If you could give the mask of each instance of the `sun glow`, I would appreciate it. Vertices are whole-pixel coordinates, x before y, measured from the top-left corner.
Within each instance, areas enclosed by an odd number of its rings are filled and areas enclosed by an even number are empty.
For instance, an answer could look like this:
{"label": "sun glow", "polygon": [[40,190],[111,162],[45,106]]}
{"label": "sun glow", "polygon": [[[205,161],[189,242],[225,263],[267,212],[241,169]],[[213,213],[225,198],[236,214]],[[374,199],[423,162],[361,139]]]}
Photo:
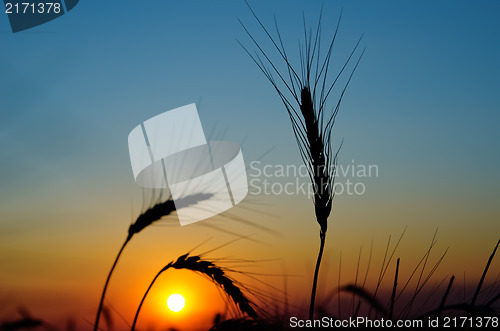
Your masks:
{"label": "sun glow", "polygon": [[169,296],[167,300],[167,305],[170,310],[174,312],[178,312],[182,310],[183,309],[185,305],[185,301],[184,297],[180,294],[173,294]]}

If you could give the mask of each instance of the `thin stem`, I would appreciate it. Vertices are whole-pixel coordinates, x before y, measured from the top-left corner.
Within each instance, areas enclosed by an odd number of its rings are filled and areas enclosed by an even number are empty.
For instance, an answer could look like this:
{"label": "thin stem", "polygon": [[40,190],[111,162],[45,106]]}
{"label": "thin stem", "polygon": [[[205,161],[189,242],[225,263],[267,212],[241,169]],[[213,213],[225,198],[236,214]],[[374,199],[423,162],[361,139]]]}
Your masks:
{"label": "thin stem", "polygon": [[317,259],[314,276],[311,297],[309,315],[309,319],[311,320],[313,319],[314,311],[315,300],[317,284],[318,276],[322,257],[326,239],[326,233],[321,230],[320,233],[320,248]]}
{"label": "thin stem", "polygon": [[145,293],[139,305],[135,315],[131,329],[131,331],[134,331],[138,317],[140,311],[147,295],[158,277],[171,266],[169,265],[167,265],[167,266],[159,271],[152,281]]}
{"label": "thin stem", "polygon": [[396,268],[394,281],[392,294],[391,298],[390,309],[389,317],[392,321],[394,308],[396,292],[398,282],[399,268],[400,262],[400,258],[397,259],[397,264]]}
{"label": "thin stem", "polygon": [[437,317],[440,317],[442,311],[445,306],[445,303],[452,287],[455,277],[454,275],[453,275],[450,280],[449,284],[445,293],[443,297],[437,312]]}
{"label": "thin stem", "polygon": [[104,300],[108,285],[112,274],[123,251],[128,242],[130,241],[131,237],[129,234],[119,251],[111,268],[109,272],[102,292],[100,301],[93,330],[97,331],[101,313],[102,312]]}
{"label": "thin stem", "polygon": [[499,240],[496,245],[492,253],[489,258],[478,285],[474,295],[471,302],[471,306],[474,306],[479,294],[486,275],[489,268],[494,257],[498,247],[500,244],[500,240]]}

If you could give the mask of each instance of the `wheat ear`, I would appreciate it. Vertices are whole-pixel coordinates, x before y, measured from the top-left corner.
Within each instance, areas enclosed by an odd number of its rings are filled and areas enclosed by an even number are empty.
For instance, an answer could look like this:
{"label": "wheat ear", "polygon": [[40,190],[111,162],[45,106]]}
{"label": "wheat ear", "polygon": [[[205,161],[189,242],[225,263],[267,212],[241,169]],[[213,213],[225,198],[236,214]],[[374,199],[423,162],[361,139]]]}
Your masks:
{"label": "wheat ear", "polygon": [[179,257],[176,261],[172,261],[159,271],[150,284],[143,297],[139,305],[134,318],[131,330],[134,331],[140,311],[145,300],[154,283],[161,274],[171,268],[190,270],[206,277],[223,290],[223,291],[239,309],[242,312],[253,318],[258,317],[253,307],[253,303],[247,298],[241,290],[236,281],[226,275],[224,270],[210,261],[204,260],[199,256],[189,256],[189,253]]}
{"label": "wheat ear", "polygon": [[175,205],[173,201],[169,199],[161,203],[158,203],[141,214],[139,216],[134,223],[130,225],[127,236],[118,253],[115,258],[114,262],[107,276],[101,296],[97,313],[94,325],[94,331],[97,331],[103,307],[105,295],[113,272],[123,251],[134,235],[155,222],[175,211]]}
{"label": "wheat ear", "polygon": [[[175,204],[172,199],[167,199],[166,201],[157,203],[139,215],[134,223],[132,223],[129,227],[127,236],[119,251],[109,272],[102,292],[98,309],[94,325],[94,331],[98,330],[99,322],[103,307],[105,295],[113,272],[123,251],[134,235],[138,233],[147,227],[158,221],[164,217],[169,215],[176,210]],[[178,200],[177,202],[185,206],[191,205],[210,197],[210,194],[194,194]],[[158,199],[161,199],[161,193]]]}
{"label": "wheat ear", "polygon": [[300,61],[299,70],[295,70],[291,64],[275,19],[276,37],[272,37],[270,33],[247,3],[250,10],[258,23],[278,53],[278,57],[287,69],[280,71],[241,21],[242,26],[258,50],[255,54],[250,53],[244,45],[239,43],[264,74],[280,97],[290,118],[293,130],[303,162],[307,167],[314,192],[314,202],[316,220],[320,227],[320,247],[314,273],[309,313],[309,319],[313,318],[318,275],[325,245],[328,219],[331,212],[334,191],[335,171],[339,149],[335,151],[332,147],[331,142],[333,126],[340,107],[340,103],[363,54],[361,54],[345,84],[335,105],[328,110],[326,104],[333,88],[349,63],[361,40],[360,38],[336,77],[330,82],[328,74],[333,47],[340,24],[341,14],[338,21],[337,26],[325,54],[321,56],[321,25],[322,9],[320,13],[316,30],[308,32],[304,17],[304,44],[299,43],[300,53]]}

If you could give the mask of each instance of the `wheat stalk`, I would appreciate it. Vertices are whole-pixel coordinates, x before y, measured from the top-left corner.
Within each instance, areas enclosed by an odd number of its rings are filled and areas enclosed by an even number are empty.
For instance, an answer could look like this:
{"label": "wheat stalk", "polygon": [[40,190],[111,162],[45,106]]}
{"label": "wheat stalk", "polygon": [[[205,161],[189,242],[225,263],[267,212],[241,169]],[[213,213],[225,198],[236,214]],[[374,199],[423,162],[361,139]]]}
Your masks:
{"label": "wheat stalk", "polygon": [[321,10],[316,31],[307,31],[304,17],[304,45],[299,42],[300,54],[299,70],[295,70],[291,64],[275,19],[277,38],[272,36],[248,4],[248,7],[274,47],[287,69],[280,71],[241,21],[242,26],[258,50],[253,54],[249,52],[241,42],[240,44],[264,74],[279,95],[291,120],[292,127],[300,152],[303,161],[307,168],[314,192],[313,202],[315,209],[316,220],[320,227],[320,247],[314,273],[309,313],[309,319],[313,318],[317,281],[326,238],[328,219],[330,215],[334,194],[335,170],[340,146],[335,152],[331,143],[333,125],[338,113],[341,101],[364,52],[359,57],[335,105],[327,111],[327,101],[335,85],[357,49],[362,37],[358,41],[337,76],[330,82],[328,74],[333,47],[339,27],[341,18],[341,14],[325,55],[321,55]]}
{"label": "wheat stalk", "polygon": [[175,205],[173,200],[169,199],[165,201],[156,204],[138,216],[135,222],[130,225],[127,236],[118,253],[107,276],[101,296],[97,313],[94,325],[94,331],[97,331],[103,307],[105,295],[113,272],[123,251],[134,235],[138,233],[148,226],[159,220],[164,216],[166,216],[175,211]]}
{"label": "wheat stalk", "polygon": [[223,291],[242,312],[255,319],[257,315],[253,307],[253,303],[247,298],[240,288],[238,283],[234,280],[226,275],[224,269],[216,265],[210,261],[204,260],[199,256],[190,256],[189,253],[181,256],[175,261],[169,263],[159,271],[150,284],[143,297],[139,305],[135,315],[131,330],[134,331],[139,314],[143,304],[154,283],[161,274],[171,268],[190,270],[206,277],[223,290]]}
{"label": "wheat stalk", "polygon": [[[175,204],[173,200],[170,198],[162,202],[158,202],[138,216],[135,222],[129,226],[127,237],[121,247],[107,276],[105,284],[102,292],[98,309],[94,325],[94,331],[98,330],[99,321],[102,311],[106,292],[113,272],[123,251],[134,235],[138,233],[147,227],[158,221],[164,217],[169,215],[176,210]],[[211,194],[194,194],[178,200],[178,203],[181,203],[186,206],[188,205],[195,204],[199,201],[209,198]],[[159,201],[161,198],[161,193],[158,199]]]}

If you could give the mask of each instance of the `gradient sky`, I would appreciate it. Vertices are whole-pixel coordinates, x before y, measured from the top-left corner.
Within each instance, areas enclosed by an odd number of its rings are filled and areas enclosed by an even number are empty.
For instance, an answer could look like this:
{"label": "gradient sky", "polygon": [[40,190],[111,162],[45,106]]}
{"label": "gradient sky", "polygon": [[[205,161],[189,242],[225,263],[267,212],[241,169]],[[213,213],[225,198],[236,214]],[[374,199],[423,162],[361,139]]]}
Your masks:
{"label": "gradient sky", "polygon": [[[47,24],[13,35],[6,14],[0,15],[0,318],[13,316],[16,306],[25,306],[34,314],[58,322],[73,316],[81,327],[93,317],[106,273],[131,221],[142,211],[143,191],[134,183],[128,155],[127,135],[137,124],[166,110],[196,102],[206,135],[242,143],[246,164],[258,159],[264,164],[301,164],[286,112],[275,92],[236,40],[253,48],[237,17],[270,49],[265,37],[243,1],[148,1],[81,2],[71,12]],[[500,2],[440,1],[403,2],[399,1],[324,1],[323,34],[333,33],[341,7],[344,11],[332,69],[338,68],[363,32],[362,46],[367,50],[346,94],[335,128],[335,144],[345,139],[339,163],[378,164],[379,177],[367,179],[365,195],[336,197],[328,237],[324,277],[335,283],[340,250],[346,284],[353,276],[360,246],[366,263],[370,242],[374,242],[374,263],[381,260],[389,234],[395,239],[408,226],[398,252],[408,273],[424,253],[438,227],[434,261],[449,247],[448,255],[441,266],[439,276],[455,274],[472,282],[478,279],[489,254],[500,235],[500,175],[500,77],[500,20]],[[279,232],[279,236],[223,217],[208,221],[256,240],[242,240],[214,252],[210,256],[274,261],[247,265],[249,269],[275,275],[293,273],[296,286],[291,295],[299,299],[308,291],[319,238],[311,203],[305,196],[260,196],[250,196],[244,204],[228,212]],[[107,298],[129,319],[148,281],[164,264],[212,237],[198,252],[219,246],[235,237],[203,226],[181,227],[174,225],[153,227],[140,234],[121,260]],[[297,51],[297,38],[302,36],[302,10],[309,23],[315,24],[322,1],[250,1],[253,8],[267,27],[272,27],[274,13],[290,52]],[[283,280],[270,275],[263,280],[282,286]],[[494,280],[500,269],[497,262],[490,273]],[[166,324],[150,311],[157,326]]]}

